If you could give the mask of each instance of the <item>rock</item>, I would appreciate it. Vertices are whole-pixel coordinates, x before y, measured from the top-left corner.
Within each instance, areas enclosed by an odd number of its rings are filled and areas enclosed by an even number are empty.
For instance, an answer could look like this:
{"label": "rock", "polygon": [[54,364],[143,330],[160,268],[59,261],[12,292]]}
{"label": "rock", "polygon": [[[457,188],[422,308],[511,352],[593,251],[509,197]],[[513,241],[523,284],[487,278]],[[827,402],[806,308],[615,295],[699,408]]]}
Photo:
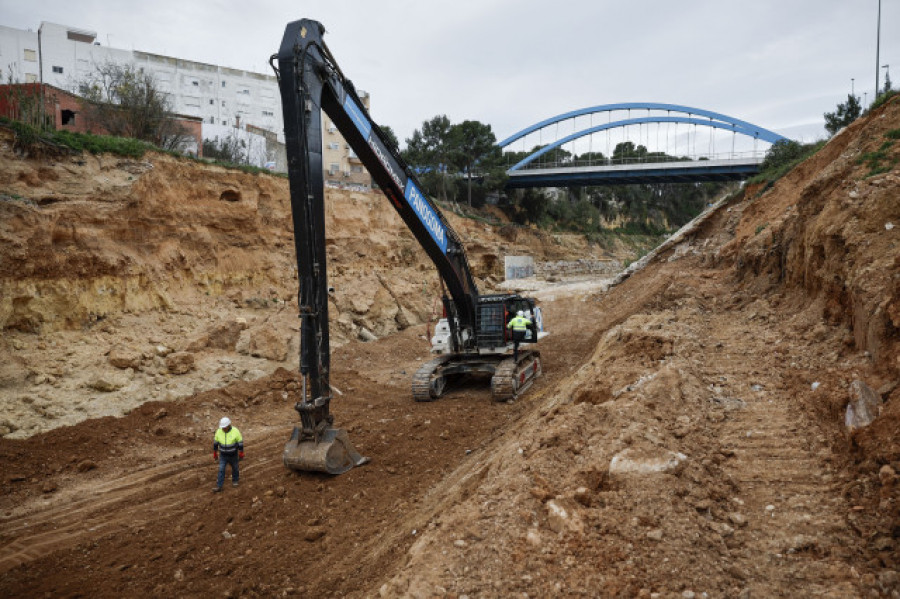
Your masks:
{"label": "rock", "polygon": [[93,461],[86,458],[77,464],[76,468],[78,472],[86,472],[97,468],[97,464]]}
{"label": "rock", "polygon": [[251,381],[256,380],[267,375],[264,371],[257,369],[250,369],[243,372],[240,378],[245,381]]}
{"label": "rock", "polygon": [[818,545],[816,538],[811,536],[801,534],[793,536],[783,550],[784,553],[794,553],[806,550],[816,549]]}
{"label": "rock", "polygon": [[250,332],[248,350],[251,356],[264,358],[269,360],[282,362],[287,359],[288,351],[288,336],[278,332],[275,328],[269,325],[266,325]]}
{"label": "rock", "polygon": [[140,370],[142,358],[142,354],[134,348],[128,347],[121,345],[117,345],[112,348],[109,353],[108,358],[109,363],[116,368],[123,369],[131,368],[135,370]]}
{"label": "rock", "polygon": [[747,525],[747,521],[745,517],[741,514],[737,512],[733,512],[728,514],[728,519],[734,526],[739,528]]}
{"label": "rock", "polygon": [[174,574],[173,578],[177,581],[182,581],[184,578],[184,574],[182,570],[181,569],[177,569]]}
{"label": "rock", "polygon": [[886,398],[900,385],[900,381],[894,380],[886,383],[878,388],[877,392],[882,398]]}
{"label": "rock", "polygon": [[368,342],[376,341],[379,339],[370,331],[364,327],[360,327],[358,333],[358,337],[361,341]]}
{"label": "rock", "polygon": [[722,522],[723,523],[716,523],[712,524],[713,529],[721,536],[724,538],[729,538],[735,533],[735,529],[726,523]]}
{"label": "rock", "polygon": [[535,547],[541,546],[542,542],[541,536],[538,531],[534,529],[530,529],[526,535],[526,541],[531,545]]}
{"label": "rock", "polygon": [[113,392],[125,386],[126,382],[117,377],[112,377],[101,375],[97,375],[88,382],[87,386],[92,389],[102,392]]}
{"label": "rock", "polygon": [[849,432],[868,426],[879,415],[881,407],[881,399],[879,395],[863,382],[855,379],[850,385],[849,393],[850,399],[845,412],[845,425]]}
{"label": "rock", "polygon": [[178,375],[185,374],[195,369],[195,359],[193,354],[188,352],[176,352],[169,355],[165,361],[166,366],[168,373]]}
{"label": "rock", "polygon": [[166,408],[161,408],[161,409],[157,411],[154,415],[154,419],[159,420],[166,417],[168,414]]}
{"label": "rock", "polygon": [[304,535],[304,539],[308,542],[313,542],[317,541],[325,536],[326,532],[323,527],[311,527],[307,529]]}
{"label": "rock", "polygon": [[884,464],[879,471],[879,478],[881,485],[885,487],[889,487],[895,484],[897,477],[895,470],[889,465]]}
{"label": "rock", "polygon": [[206,348],[220,349],[234,351],[240,338],[242,331],[248,328],[246,319],[241,318],[226,322],[217,324],[207,330],[190,344],[188,348],[189,351],[199,351]]}
{"label": "rock", "polygon": [[222,536],[224,539],[229,540],[227,539],[232,539],[234,535],[233,535],[228,531],[223,531]]}
{"label": "rock", "polygon": [[461,539],[458,539],[454,541],[454,546],[461,548],[464,548],[468,546],[468,544],[465,540]]}
{"label": "rock", "polygon": [[56,483],[52,481],[46,481],[42,486],[41,491],[45,494],[49,494],[55,492],[58,488]]}
{"label": "rock", "polygon": [[662,529],[657,528],[647,532],[646,536],[650,539],[656,541],[661,541],[663,537],[663,533]]}
{"label": "rock", "polygon": [[249,355],[250,351],[250,330],[243,330],[235,346],[235,351],[240,354],[245,355]]}
{"label": "rock", "polygon": [[574,512],[555,499],[546,502],[545,507],[547,514],[548,524],[552,531],[559,533],[565,531],[580,533],[583,531],[583,524],[580,519]]}
{"label": "rock", "polygon": [[154,349],[157,356],[162,357],[166,357],[174,351],[173,349],[161,344],[157,344]]}
{"label": "rock", "polygon": [[578,503],[586,507],[590,507],[591,503],[591,494],[587,487],[578,487],[575,491],[573,497]]}
{"label": "rock", "polygon": [[686,455],[658,448],[642,449],[628,448],[613,456],[609,466],[609,476],[624,475],[643,475],[675,471],[687,459]]}

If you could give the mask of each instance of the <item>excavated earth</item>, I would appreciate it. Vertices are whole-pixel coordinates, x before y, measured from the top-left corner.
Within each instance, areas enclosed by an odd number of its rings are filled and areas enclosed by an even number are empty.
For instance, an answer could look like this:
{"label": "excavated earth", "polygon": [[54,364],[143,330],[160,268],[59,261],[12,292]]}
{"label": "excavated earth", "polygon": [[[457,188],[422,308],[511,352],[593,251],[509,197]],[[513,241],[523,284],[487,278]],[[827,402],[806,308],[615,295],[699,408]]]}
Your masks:
{"label": "excavated earth", "polygon": [[[896,476],[900,465],[900,144],[900,101],[893,101],[850,126],[772,187],[751,187],[719,204],[644,266],[616,285],[540,285],[549,337],[541,343],[545,376],[513,404],[494,404],[479,381],[461,382],[438,402],[411,402],[408,377],[426,356],[436,276],[378,195],[333,193],[329,197],[329,248],[336,290],[333,303],[335,414],[370,463],[338,477],[287,472],[279,457],[295,416],[296,320],[285,182],[154,156],[141,163],[105,158],[17,159],[4,149],[0,211],[3,433],[0,508],[0,592],[5,596],[277,596],[546,597],[900,597],[900,493]],[[586,244],[454,218],[483,288],[498,286],[503,255],[530,254],[543,261],[604,256]],[[213,496],[212,431],[225,413],[243,430],[247,446],[240,486]],[[867,395],[872,423],[846,427],[847,404]]]}

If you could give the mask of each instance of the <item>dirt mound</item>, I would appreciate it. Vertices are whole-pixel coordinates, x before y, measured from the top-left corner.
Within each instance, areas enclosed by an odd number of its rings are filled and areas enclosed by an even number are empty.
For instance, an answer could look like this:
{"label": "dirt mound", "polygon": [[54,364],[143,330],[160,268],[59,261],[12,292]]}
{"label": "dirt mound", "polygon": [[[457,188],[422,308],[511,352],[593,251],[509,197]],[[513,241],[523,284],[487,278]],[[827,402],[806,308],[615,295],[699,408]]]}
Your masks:
{"label": "dirt mound", "polygon": [[[562,388],[549,392],[540,409],[495,446],[479,468],[481,485],[457,494],[451,508],[436,515],[429,532],[411,548],[405,564],[384,589],[387,595],[446,593],[471,595],[732,596],[847,596],[898,593],[898,448],[898,284],[900,261],[900,177],[895,169],[870,176],[872,155],[881,150],[885,165],[896,165],[900,147],[889,143],[900,127],[900,102],[896,101],[844,131],[815,156],[768,190],[748,189],[693,234],[598,301],[596,318],[605,334],[592,357]],[[869,384],[884,403],[874,424],[848,435],[843,422],[854,379]]]}

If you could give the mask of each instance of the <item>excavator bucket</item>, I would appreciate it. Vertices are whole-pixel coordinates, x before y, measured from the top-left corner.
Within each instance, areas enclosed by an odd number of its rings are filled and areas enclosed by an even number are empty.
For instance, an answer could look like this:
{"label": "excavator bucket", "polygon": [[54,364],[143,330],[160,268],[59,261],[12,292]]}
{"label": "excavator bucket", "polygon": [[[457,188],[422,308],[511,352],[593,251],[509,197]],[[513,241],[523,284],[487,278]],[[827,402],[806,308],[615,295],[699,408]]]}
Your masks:
{"label": "excavator bucket", "polygon": [[369,458],[361,456],[356,450],[349,438],[348,433],[344,429],[329,428],[321,435],[318,441],[312,440],[300,441],[300,429],[295,427],[292,435],[285,447],[283,455],[283,462],[288,468],[298,471],[310,471],[325,472],[331,474],[341,474],[356,466],[360,466],[369,462]]}

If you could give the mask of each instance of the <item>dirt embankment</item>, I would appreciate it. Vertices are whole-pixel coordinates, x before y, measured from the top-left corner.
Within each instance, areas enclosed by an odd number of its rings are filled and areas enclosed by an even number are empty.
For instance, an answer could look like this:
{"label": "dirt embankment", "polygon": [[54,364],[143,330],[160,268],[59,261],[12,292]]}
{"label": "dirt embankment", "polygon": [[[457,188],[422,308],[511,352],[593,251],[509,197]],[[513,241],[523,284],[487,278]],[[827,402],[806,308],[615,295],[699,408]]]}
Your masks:
{"label": "dirt embankment", "polygon": [[[179,399],[238,380],[253,380],[296,362],[299,333],[296,302],[296,271],[287,179],[249,174],[153,153],[138,161],[106,156],[61,156],[54,160],[21,160],[12,153],[8,133],[0,131],[0,355],[0,434],[18,438],[88,418],[122,414],[146,401]],[[436,319],[437,278],[433,267],[389,204],[379,194],[327,190],[326,219],[330,280],[335,289],[330,304],[333,348],[352,340],[379,338]],[[483,289],[502,279],[504,256],[526,254],[543,261],[602,256],[601,250],[569,235],[564,240],[513,226],[496,227],[450,215],[452,224],[466,240],[471,264]]]}
{"label": "dirt embankment", "polygon": [[[801,167],[767,190],[752,189],[723,206],[681,242],[662,252],[641,271],[605,293],[558,294],[544,303],[551,336],[542,342],[545,374],[525,396],[511,404],[491,404],[483,386],[463,383],[438,402],[417,405],[409,399],[408,377],[423,357],[422,322],[368,344],[350,340],[335,352],[333,380],[345,394],[334,402],[337,418],[372,463],[337,478],[286,473],[279,459],[298,382],[287,369],[253,381],[239,381],[167,404],[147,404],[123,418],[92,420],[26,439],[0,439],[0,460],[11,465],[0,498],[0,593],[12,596],[48,594],[75,596],[89,588],[98,596],[149,595],[493,597],[576,596],[627,597],[900,597],[900,485],[898,323],[900,260],[900,147],[886,133],[900,129],[900,102],[895,101],[850,127]],[[240,488],[213,497],[209,440],[217,418],[227,412],[250,439]],[[872,391],[874,422],[851,433],[844,427],[844,409],[864,383]],[[347,248],[347,282],[365,274]],[[869,157],[880,150],[887,170],[872,177]],[[484,247],[478,225],[463,233]]]}

